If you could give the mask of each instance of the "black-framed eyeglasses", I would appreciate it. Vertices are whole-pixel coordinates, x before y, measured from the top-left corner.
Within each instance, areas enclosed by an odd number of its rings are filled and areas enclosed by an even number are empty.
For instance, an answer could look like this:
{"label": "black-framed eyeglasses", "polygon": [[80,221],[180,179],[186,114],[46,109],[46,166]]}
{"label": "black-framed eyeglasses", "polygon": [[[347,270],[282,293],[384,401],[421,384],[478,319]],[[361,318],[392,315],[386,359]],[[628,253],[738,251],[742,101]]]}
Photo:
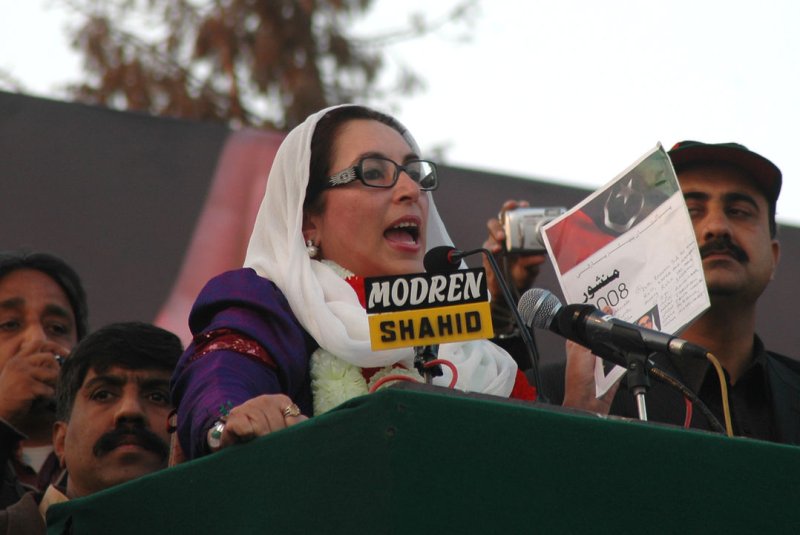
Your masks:
{"label": "black-framed eyeglasses", "polygon": [[355,180],[360,180],[365,186],[380,188],[392,188],[397,182],[401,171],[405,172],[413,180],[418,183],[421,191],[431,191],[436,190],[439,184],[436,164],[427,160],[409,160],[403,165],[398,164],[392,160],[380,157],[364,157],[356,165],[346,169],[332,176],[328,177],[326,187],[329,188],[347,184]]}

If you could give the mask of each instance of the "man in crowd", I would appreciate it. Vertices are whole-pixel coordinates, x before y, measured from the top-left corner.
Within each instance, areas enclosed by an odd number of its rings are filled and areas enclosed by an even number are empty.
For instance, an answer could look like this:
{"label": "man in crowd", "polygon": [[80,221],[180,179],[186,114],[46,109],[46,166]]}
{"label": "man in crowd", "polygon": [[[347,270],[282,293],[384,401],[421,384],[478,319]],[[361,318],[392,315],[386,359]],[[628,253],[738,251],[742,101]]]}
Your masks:
{"label": "man in crowd", "polygon": [[[800,444],[800,362],[766,350],[755,331],[756,303],[775,273],[780,254],[775,215],[782,179],[780,170],[769,160],[736,143],[710,144],[686,141],[675,145],[669,152],[683,192],[698,241],[711,307],[680,336],[707,349],[722,363],[728,389],[734,434],[785,443]],[[544,390],[554,402],[560,398],[559,390],[564,386],[563,405],[631,417],[638,415],[634,398],[625,388],[613,389],[601,400],[594,397],[594,358],[589,351],[573,343],[568,343],[565,381],[563,371],[543,370]],[[653,357],[654,363],[694,391],[719,421],[724,421],[720,380],[708,361],[661,354]],[[648,420],[683,425],[686,416],[683,396],[660,382],[654,382],[646,397]],[[696,409],[690,423],[693,428],[712,429],[712,423]],[[503,239],[496,226],[490,225],[490,240],[499,241]]]}
{"label": "man in crowd", "polygon": [[54,393],[60,362],[87,332],[87,301],[81,282],[74,270],[58,257],[43,253],[28,253],[0,252],[0,510],[13,503],[30,489],[42,490],[59,477],[61,471],[56,458],[52,453],[52,430],[55,419]]}
{"label": "man in crowd", "polygon": [[180,340],[174,334],[149,324],[132,322],[113,324],[99,330],[86,337],[65,361],[58,378],[57,393],[57,412],[52,441],[60,465],[67,473],[65,485],[51,485],[43,495],[31,492],[0,514],[0,533],[45,533],[45,514],[49,505],[69,499],[85,496],[166,467],[169,453],[167,423],[172,407],[169,396],[169,379],[182,351]]}

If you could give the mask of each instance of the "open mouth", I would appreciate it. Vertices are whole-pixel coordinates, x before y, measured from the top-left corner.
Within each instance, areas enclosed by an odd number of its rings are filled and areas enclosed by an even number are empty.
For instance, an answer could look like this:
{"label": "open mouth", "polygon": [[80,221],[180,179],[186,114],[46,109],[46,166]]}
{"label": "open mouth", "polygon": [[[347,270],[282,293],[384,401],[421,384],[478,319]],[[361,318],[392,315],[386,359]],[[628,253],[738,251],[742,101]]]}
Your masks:
{"label": "open mouth", "polygon": [[387,240],[398,243],[415,244],[419,244],[420,231],[418,223],[411,221],[402,221],[392,226],[383,233]]}

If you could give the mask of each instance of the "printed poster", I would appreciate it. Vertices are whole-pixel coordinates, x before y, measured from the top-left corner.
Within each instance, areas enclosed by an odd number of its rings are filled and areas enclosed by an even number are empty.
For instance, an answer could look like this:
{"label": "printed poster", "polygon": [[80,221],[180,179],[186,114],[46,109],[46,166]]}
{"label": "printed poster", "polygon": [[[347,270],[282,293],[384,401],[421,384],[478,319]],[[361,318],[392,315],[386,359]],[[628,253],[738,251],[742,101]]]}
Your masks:
{"label": "printed poster", "polygon": [[[544,226],[543,233],[546,247],[553,262],[562,291],[568,303],[590,304],[622,320],[676,335],[710,306],[702,263],[693,228],[672,164],[660,143],[629,168],[567,212]],[[598,398],[605,393],[625,371],[623,367],[606,365],[598,357],[595,372]]]}

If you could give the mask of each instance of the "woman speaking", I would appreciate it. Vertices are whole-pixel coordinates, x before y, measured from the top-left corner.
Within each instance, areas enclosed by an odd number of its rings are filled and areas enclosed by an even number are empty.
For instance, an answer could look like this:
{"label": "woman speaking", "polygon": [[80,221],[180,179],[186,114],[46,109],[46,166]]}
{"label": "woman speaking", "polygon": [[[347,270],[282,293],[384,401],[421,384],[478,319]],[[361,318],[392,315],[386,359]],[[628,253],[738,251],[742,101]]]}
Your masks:
{"label": "woman speaking", "polygon": [[[227,272],[212,279],[199,294],[189,318],[193,341],[184,353],[173,376],[173,398],[178,408],[178,434],[183,451],[192,458],[287,427],[369,391],[385,375],[407,375],[423,380],[413,365],[415,353],[412,348],[371,351],[367,315],[354,288],[363,277],[421,273],[427,249],[452,244],[429,193],[439,185],[435,163],[422,159],[415,141],[401,124],[389,116],[361,106],[346,105],[319,111],[289,133],[276,155],[242,269]],[[532,395],[511,356],[487,340],[441,344],[438,357],[450,362],[458,372],[455,388],[503,396],[522,391]],[[448,366],[434,384],[449,386],[454,376]]]}

